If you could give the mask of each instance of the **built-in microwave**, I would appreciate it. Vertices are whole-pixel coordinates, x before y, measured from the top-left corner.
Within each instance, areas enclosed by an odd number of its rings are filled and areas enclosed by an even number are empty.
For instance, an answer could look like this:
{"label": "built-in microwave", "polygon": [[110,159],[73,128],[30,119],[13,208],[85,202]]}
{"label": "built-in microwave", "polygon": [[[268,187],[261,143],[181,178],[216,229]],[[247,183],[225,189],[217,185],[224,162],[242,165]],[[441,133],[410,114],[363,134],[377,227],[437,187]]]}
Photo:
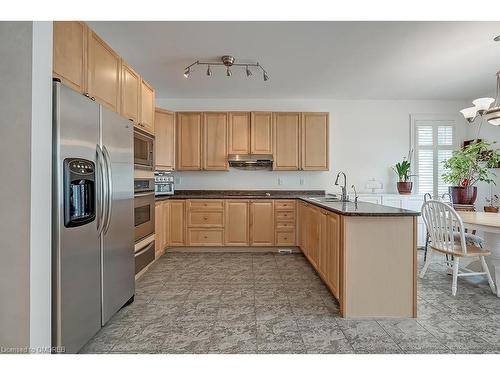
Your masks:
{"label": "built-in microwave", "polygon": [[134,167],[137,169],[149,170],[154,171],[155,166],[154,161],[154,138],[155,137],[140,129],[134,128]]}

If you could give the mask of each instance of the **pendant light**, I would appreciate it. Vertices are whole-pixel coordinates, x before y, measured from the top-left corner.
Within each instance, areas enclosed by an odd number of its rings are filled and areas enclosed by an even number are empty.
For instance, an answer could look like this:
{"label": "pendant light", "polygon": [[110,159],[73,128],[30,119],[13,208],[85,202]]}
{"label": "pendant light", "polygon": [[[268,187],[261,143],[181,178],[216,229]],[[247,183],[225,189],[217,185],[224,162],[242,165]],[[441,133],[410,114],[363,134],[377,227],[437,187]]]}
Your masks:
{"label": "pendant light", "polygon": [[500,126],[500,70],[496,75],[497,77],[496,98],[492,108],[486,111],[484,115],[485,118],[488,122],[489,123],[493,125]]}

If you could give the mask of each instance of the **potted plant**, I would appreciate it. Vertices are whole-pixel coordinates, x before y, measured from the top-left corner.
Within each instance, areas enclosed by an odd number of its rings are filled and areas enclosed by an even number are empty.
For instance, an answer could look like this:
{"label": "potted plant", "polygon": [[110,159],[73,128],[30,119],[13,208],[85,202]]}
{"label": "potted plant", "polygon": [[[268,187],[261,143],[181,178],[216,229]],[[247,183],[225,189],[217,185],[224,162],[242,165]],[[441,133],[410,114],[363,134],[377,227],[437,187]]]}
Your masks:
{"label": "potted plant", "polygon": [[485,199],[488,204],[488,206],[484,206],[484,210],[485,212],[489,212],[498,213],[499,211],[500,204],[500,200],[499,196],[495,194],[490,197]]}
{"label": "potted plant", "polygon": [[395,164],[392,168],[398,176],[399,181],[397,183],[397,187],[399,194],[411,194],[412,188],[414,183],[408,180],[414,175],[410,175],[411,161],[412,150],[410,150],[406,159],[404,156],[402,161]]}
{"label": "potted plant", "polygon": [[483,141],[477,140],[464,147],[454,151],[451,158],[444,162],[444,167],[446,171],[442,176],[443,180],[451,185],[449,188],[449,192],[455,204],[473,205],[477,196],[477,188],[475,184],[480,181],[491,183],[495,183],[492,178],[496,175],[489,169],[497,165],[500,160],[500,150],[491,148],[492,144]]}

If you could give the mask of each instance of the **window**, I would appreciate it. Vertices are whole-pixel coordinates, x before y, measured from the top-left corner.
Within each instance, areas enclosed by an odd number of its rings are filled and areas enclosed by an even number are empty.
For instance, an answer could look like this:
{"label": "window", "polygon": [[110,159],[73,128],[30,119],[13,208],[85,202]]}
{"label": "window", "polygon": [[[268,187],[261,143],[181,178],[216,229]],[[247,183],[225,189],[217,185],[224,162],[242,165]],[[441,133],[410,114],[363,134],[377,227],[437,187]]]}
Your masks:
{"label": "window", "polygon": [[452,117],[446,118],[431,115],[427,116],[412,116],[411,126],[412,144],[414,151],[413,173],[417,175],[415,178],[416,184],[416,193],[421,194],[430,193],[434,196],[443,194],[448,192],[448,186],[441,177],[444,172],[443,163],[452,156],[452,152],[456,147],[456,140],[455,121]]}

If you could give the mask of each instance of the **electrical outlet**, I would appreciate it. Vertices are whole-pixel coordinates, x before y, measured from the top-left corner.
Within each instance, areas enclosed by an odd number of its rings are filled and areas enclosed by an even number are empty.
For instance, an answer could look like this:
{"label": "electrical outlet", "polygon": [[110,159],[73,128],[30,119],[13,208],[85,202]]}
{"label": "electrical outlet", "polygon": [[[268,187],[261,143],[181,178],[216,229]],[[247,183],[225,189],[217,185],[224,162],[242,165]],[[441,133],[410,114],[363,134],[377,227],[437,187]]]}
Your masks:
{"label": "electrical outlet", "polygon": [[283,179],[280,177],[278,177],[277,183],[279,184],[277,185],[282,185],[283,183]]}
{"label": "electrical outlet", "polygon": [[302,177],[299,178],[299,183],[300,185],[304,185],[304,178]]}

